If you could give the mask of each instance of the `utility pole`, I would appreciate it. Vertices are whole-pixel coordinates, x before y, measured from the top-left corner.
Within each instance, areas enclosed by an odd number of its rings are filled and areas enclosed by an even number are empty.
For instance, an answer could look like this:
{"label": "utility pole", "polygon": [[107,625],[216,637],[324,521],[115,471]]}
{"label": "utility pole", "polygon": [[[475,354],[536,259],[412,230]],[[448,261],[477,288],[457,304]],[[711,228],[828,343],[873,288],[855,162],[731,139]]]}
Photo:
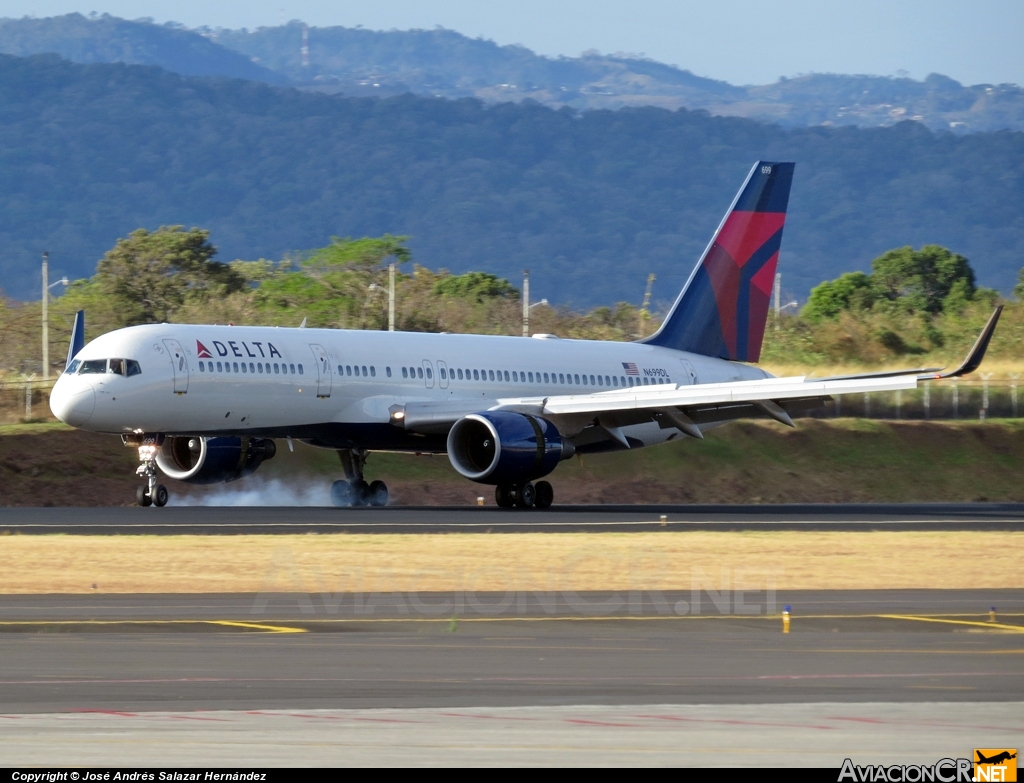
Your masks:
{"label": "utility pole", "polygon": [[643,302],[640,311],[640,337],[646,337],[646,327],[649,316],[649,308],[652,292],[653,284],[656,279],[655,273],[650,273],[648,277]]}
{"label": "utility pole", "polygon": [[523,329],[522,333],[524,337],[529,337],[529,271],[528,269],[524,271],[523,296]]}
{"label": "utility pole", "polygon": [[395,263],[390,263],[389,268],[388,309],[388,330],[391,332],[395,331]]}
{"label": "utility pole", "polygon": [[49,374],[48,318],[48,293],[49,289],[48,276],[48,252],[44,251],[42,257],[42,369],[43,382],[48,381]]}

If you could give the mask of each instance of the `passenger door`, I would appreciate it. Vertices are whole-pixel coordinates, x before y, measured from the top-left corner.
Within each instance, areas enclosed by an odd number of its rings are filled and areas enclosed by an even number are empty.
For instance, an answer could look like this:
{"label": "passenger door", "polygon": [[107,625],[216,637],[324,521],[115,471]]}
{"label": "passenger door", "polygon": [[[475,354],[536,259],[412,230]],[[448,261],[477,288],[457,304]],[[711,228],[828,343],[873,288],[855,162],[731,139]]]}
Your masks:
{"label": "passenger door", "polygon": [[450,371],[449,371],[445,362],[440,360],[436,361],[439,376],[438,380],[438,384],[441,389],[445,389],[448,388],[449,382],[448,376]]}
{"label": "passenger door", "polygon": [[326,351],[321,345],[315,344],[310,344],[311,350],[315,358],[315,365],[317,369],[318,376],[317,385],[317,396],[326,398],[330,396],[332,387],[332,374],[329,359]]}
{"label": "passenger door", "polygon": [[178,341],[173,339],[164,339],[163,341],[169,353],[171,361],[174,380],[174,392],[181,394],[187,393],[189,381],[189,368],[186,355]]}
{"label": "passenger door", "polygon": [[428,360],[423,360],[422,364],[425,378],[424,377],[426,388],[433,388],[434,386],[433,370],[431,362]]}

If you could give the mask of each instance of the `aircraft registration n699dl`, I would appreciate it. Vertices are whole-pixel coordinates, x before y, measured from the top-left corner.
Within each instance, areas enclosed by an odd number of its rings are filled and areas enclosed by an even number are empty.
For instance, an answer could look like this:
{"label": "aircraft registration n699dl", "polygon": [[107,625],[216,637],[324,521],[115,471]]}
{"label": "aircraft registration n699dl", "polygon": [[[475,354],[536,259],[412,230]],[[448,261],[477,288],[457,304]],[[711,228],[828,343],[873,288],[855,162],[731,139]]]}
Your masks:
{"label": "aircraft registration n699dl", "polygon": [[964,363],[950,373],[931,368],[822,379],[777,378],[754,366],[760,355],[795,164],[761,161],[754,165],[658,332],[634,343],[558,339],[550,334],[521,337],[237,326],[157,324],[130,327],[105,334],[84,346],[84,313],[78,312],[66,368],[51,393],[50,406],[57,418],[77,428],[120,435],[126,445],[139,449],[139,504],[165,506],[169,491],[158,482],[158,470],[180,482],[206,484],[231,481],[250,474],[275,454],[275,437],[338,451],[345,477],[333,483],[330,496],[336,506],[385,505],[389,496],[384,482],[364,480],[366,457],[372,451],[446,453],[455,469],[468,480],[495,486],[496,501],[501,507],[546,508],[553,502],[552,486],[542,479],[573,454],[642,448],[682,438],[700,439],[707,429],[740,418],[769,417],[792,426],[792,415],[819,406],[834,395],[915,388],[919,380],[960,376],[979,367],[1001,311],[996,309]]}

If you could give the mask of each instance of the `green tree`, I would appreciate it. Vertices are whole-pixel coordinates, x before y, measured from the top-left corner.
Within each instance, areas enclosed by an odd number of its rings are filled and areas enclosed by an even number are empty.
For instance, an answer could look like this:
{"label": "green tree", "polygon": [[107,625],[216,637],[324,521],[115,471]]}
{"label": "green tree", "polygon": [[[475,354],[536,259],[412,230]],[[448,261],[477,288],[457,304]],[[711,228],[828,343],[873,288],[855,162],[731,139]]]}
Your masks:
{"label": "green tree", "polygon": [[[256,295],[258,305],[265,311],[274,311],[278,317],[286,313],[307,318],[310,326],[330,326],[344,328],[379,328],[385,304],[379,294],[384,291],[385,275],[383,264],[391,259],[400,265],[412,259],[406,244],[408,237],[386,234],[381,237],[365,237],[357,239],[333,237],[330,245],[310,252],[294,272],[266,275],[259,284]],[[261,273],[258,267],[253,273]]]}
{"label": "green tree", "polygon": [[938,313],[943,311],[948,303],[952,309],[960,309],[973,299],[976,289],[975,274],[966,258],[938,245],[927,245],[916,251],[910,246],[888,251],[873,261],[871,280],[878,299],[889,302],[899,310],[912,313]]}
{"label": "green tree", "polygon": [[820,320],[824,318],[835,318],[841,311],[853,309],[869,309],[874,301],[874,291],[870,277],[862,272],[845,273],[834,281],[826,281],[812,289],[807,303],[801,313],[810,320]]}
{"label": "green tree", "polygon": [[458,298],[472,299],[482,304],[487,299],[501,298],[519,300],[520,292],[506,279],[484,272],[471,272],[461,275],[444,277],[436,282],[433,287],[433,294]]}
{"label": "green tree", "polygon": [[117,242],[98,264],[96,276],[84,288],[94,288],[92,294],[101,293],[121,316],[122,325],[171,321],[177,310],[187,303],[199,302],[242,290],[246,281],[229,266],[212,260],[217,251],[208,241],[209,232],[194,228],[186,231],[182,226],[166,226],[152,232],[140,228]]}
{"label": "green tree", "polygon": [[1019,300],[1024,300],[1024,268],[1022,268],[1018,274],[1018,281],[1013,292],[1014,296]]}

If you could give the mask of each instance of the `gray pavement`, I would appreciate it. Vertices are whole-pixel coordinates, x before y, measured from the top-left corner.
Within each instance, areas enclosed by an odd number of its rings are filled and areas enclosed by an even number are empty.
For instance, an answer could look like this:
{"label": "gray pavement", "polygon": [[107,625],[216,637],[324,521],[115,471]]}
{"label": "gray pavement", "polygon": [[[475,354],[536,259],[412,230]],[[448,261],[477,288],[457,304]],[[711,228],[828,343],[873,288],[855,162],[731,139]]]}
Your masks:
{"label": "gray pavement", "polygon": [[312,507],[232,507],[0,508],[0,533],[161,534],[237,534],[319,532],[400,533],[463,531],[516,532],[620,532],[672,530],[1024,530],[1024,503],[985,503],[935,504],[659,505],[637,506],[555,506],[545,511],[500,510],[495,507],[399,507],[343,509]]}
{"label": "gray pavement", "polygon": [[809,766],[838,768],[848,756],[857,764],[933,764],[941,758],[971,757],[974,747],[1017,747],[1024,730],[1024,703],[919,702],[915,703],[828,703],[749,705],[626,705],[441,708],[370,710],[284,710],[188,712],[178,710],[143,713],[73,713],[1,716],[0,765],[76,765],[261,767],[278,765],[311,766],[627,765],[764,766]]}
{"label": "gray pavement", "polygon": [[[520,604],[517,595],[401,594],[364,595],[355,600],[290,594],[257,596],[7,596],[2,599],[0,684],[5,712],[23,714],[99,709],[115,711],[317,709],[654,704],[738,704],[804,702],[1024,701],[1024,591],[865,591],[857,596],[826,592],[780,593],[774,600],[793,605],[791,633],[783,635],[780,617],[769,615],[769,596],[746,594],[738,605],[735,596],[643,593],[631,605],[629,594],[531,595]],[[999,600],[997,623],[987,623],[987,605]],[[699,597],[702,613],[679,614],[681,600],[693,610]]]}

